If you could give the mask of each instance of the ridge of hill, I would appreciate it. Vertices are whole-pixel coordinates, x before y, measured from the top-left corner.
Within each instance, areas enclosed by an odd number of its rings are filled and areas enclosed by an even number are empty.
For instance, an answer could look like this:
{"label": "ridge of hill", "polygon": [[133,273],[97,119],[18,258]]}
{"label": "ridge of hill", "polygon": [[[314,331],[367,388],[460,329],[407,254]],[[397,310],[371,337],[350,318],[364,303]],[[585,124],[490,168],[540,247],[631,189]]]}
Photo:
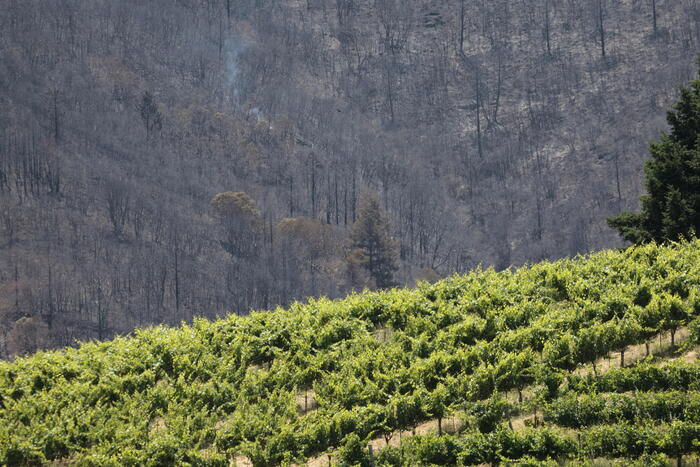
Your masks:
{"label": "ridge of hill", "polygon": [[[374,455],[380,465],[471,464],[507,459],[526,461],[583,460],[605,455],[615,458],[681,456],[694,453],[699,432],[696,388],[700,388],[700,363],[680,361],[667,363],[652,359],[597,375],[573,371],[614,351],[620,352],[667,332],[673,336],[687,326],[689,343],[697,343],[700,325],[700,240],[666,246],[649,245],[502,271],[478,270],[414,288],[355,294],[341,300],[314,299],[272,312],[257,312],[246,317],[232,316],[214,322],[201,319],[179,328],[156,327],[138,330],[133,336],[46,352],[0,364],[0,440],[0,463],[11,465],[70,463],[81,465],[227,465],[241,455],[257,466],[302,462],[337,448],[339,464],[368,463],[367,440],[408,430],[429,419],[441,420],[458,409],[468,415],[460,433],[411,437],[398,448],[387,448]],[[512,415],[526,410],[537,403],[547,425],[512,431],[503,425]],[[313,390],[314,410],[302,410],[298,398]],[[529,392],[516,403],[503,398],[504,392]]]}

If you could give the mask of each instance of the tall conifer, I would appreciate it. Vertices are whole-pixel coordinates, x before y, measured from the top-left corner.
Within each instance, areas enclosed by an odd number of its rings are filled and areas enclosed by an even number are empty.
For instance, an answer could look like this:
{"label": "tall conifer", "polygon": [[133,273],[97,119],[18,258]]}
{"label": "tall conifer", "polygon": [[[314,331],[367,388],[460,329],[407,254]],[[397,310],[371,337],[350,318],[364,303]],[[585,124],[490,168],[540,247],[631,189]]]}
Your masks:
{"label": "tall conifer", "polygon": [[659,242],[677,240],[682,237],[698,233],[700,229],[700,128],[700,79],[696,79],[680,90],[680,99],[667,114],[667,120],[671,128],[670,134],[663,134],[659,140],[651,143],[649,149],[652,157],[645,163],[645,184],[648,192],[640,198],[642,209],[640,213],[624,212],[616,217],[608,218],[608,224],[619,231],[623,238],[634,243],[641,243],[653,240]]}

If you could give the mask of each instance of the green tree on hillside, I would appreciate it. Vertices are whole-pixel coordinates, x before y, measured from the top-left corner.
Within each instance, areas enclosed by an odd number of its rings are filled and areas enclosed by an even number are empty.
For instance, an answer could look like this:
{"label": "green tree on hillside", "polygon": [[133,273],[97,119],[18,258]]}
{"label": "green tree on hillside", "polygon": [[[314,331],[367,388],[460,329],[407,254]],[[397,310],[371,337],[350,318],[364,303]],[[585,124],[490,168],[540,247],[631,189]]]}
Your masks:
{"label": "green tree on hillside", "polygon": [[381,208],[378,196],[372,193],[364,195],[360,200],[357,219],[352,226],[350,234],[352,252],[349,257],[350,267],[361,266],[366,270],[374,281],[377,287],[382,288],[394,286],[393,273],[398,269],[397,262],[397,247],[389,232],[389,222]]}
{"label": "green tree on hillside", "polygon": [[651,157],[645,164],[645,182],[648,193],[640,198],[642,209],[640,213],[624,212],[618,216],[608,219],[608,224],[617,230],[624,239],[634,243],[641,243],[649,241],[673,241],[700,231],[700,140],[700,78],[680,90],[680,99],[667,114],[667,120],[671,128],[670,134],[663,134],[659,140],[650,144]]}

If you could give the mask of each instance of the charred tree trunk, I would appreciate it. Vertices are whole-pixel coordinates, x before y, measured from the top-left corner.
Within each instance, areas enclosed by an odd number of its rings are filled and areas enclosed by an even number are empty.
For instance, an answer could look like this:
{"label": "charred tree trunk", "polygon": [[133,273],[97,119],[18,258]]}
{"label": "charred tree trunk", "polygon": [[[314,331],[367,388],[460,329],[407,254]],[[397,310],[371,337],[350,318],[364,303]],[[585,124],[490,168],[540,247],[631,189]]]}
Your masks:
{"label": "charred tree trunk", "polygon": [[606,43],[604,23],[604,0],[598,0],[597,4],[598,10],[598,25],[600,41],[601,51],[602,57],[605,58],[606,56]]}
{"label": "charred tree trunk", "polygon": [[545,36],[547,52],[547,55],[551,55],[550,27],[549,6],[549,0],[545,0]]}

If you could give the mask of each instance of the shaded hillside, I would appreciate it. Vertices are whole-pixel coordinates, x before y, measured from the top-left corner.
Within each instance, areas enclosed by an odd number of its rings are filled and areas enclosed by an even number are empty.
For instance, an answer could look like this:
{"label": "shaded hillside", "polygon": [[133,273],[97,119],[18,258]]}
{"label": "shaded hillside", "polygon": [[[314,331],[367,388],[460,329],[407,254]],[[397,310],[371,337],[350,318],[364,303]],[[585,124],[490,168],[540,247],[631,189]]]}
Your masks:
{"label": "shaded hillside", "polygon": [[[30,465],[56,461],[90,465],[226,465],[235,458],[261,466],[301,462],[337,450],[342,463],[366,463],[366,440],[410,430],[428,419],[444,420],[460,413],[464,426],[459,436],[433,436],[408,440],[406,449],[379,452],[380,465],[454,464],[457,457],[466,465],[496,461],[499,457],[574,460],[597,457],[630,458],[659,453],[675,456],[697,453],[700,370],[697,359],[671,364],[648,358],[637,365],[601,374],[600,359],[614,352],[617,359],[629,348],[670,332],[673,337],[680,328],[690,328],[689,346],[698,344],[700,304],[700,241],[666,247],[652,245],[499,272],[479,270],[415,288],[358,294],[336,301],[324,299],[243,317],[231,316],[215,322],[200,320],[177,329],[159,327],[140,330],[135,336],[43,353],[0,364],[0,440],[0,463]],[[507,426],[533,409],[542,411],[546,427],[514,433]],[[604,397],[618,402],[608,407]],[[503,397],[514,390],[515,400]]]}
{"label": "shaded hillside", "polygon": [[[373,283],[357,273],[348,235],[362,194],[377,192],[388,215],[400,258],[395,280],[401,284],[466,270],[481,262],[501,267],[619,245],[615,233],[604,226],[605,217],[636,206],[646,142],[664,128],[664,110],[673,99],[677,86],[690,80],[697,48],[700,7],[690,1],[635,0],[490,2],[303,1],[200,0],[139,2],[12,0],[0,11],[0,269],[0,354],[7,355],[42,347],[71,344],[75,338],[105,338],[147,323],[175,323],[193,318],[270,307],[311,295],[337,296]],[[227,229],[208,204],[217,192],[245,192],[256,204],[255,255],[243,256],[225,248]]]}

